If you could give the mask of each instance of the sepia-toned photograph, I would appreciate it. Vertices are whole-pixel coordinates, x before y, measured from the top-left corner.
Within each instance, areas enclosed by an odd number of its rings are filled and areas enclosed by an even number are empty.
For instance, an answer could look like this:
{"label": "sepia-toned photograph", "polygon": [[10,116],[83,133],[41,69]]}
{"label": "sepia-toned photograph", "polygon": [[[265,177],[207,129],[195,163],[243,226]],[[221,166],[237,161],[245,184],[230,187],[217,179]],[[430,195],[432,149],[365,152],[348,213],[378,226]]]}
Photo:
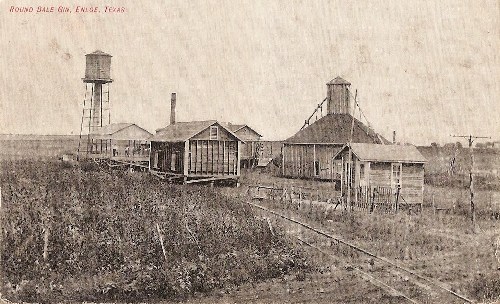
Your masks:
{"label": "sepia-toned photograph", "polygon": [[359,1],[319,0],[192,0],[141,1],[125,0],[0,0],[0,303],[378,303],[500,303],[500,4],[499,0]]}

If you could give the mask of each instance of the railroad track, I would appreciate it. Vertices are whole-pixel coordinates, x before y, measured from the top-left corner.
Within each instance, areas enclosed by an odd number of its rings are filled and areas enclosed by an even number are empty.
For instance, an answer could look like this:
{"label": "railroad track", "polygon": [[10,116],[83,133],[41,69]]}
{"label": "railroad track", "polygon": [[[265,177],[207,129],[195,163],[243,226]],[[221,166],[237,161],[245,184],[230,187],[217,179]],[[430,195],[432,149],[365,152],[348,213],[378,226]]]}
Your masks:
{"label": "railroad track", "polygon": [[[402,300],[400,302],[417,303],[475,303],[474,301],[454,291],[449,287],[438,281],[420,274],[404,265],[392,260],[378,255],[345,240],[338,236],[333,235],[320,229],[316,228],[311,225],[282,214],[266,207],[250,202],[245,202],[249,205],[274,216],[291,224],[297,227],[301,227],[300,236],[294,236],[303,244],[335,260],[341,264],[347,269],[355,272],[366,281],[380,288],[392,296]],[[355,264],[344,257],[333,254],[332,246],[341,246],[356,253]]]}

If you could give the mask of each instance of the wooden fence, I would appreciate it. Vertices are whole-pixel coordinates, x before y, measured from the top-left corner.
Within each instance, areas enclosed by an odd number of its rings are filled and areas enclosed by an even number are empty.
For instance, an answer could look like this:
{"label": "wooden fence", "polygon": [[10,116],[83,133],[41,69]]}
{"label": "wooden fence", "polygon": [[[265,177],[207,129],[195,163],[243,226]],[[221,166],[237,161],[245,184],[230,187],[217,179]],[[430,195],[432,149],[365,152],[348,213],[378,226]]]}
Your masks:
{"label": "wooden fence", "polygon": [[390,187],[372,187],[364,186],[354,189],[349,200],[346,195],[342,196],[341,192],[333,190],[317,189],[301,187],[293,187],[287,188],[283,187],[255,185],[248,188],[248,195],[255,200],[278,200],[284,202],[296,203],[298,207],[303,203],[308,203],[319,202],[332,205],[336,209],[354,210],[372,213],[395,213],[401,210],[407,210],[419,213],[422,209],[421,205],[415,206],[407,204],[404,199],[400,194],[399,189],[394,190]]}
{"label": "wooden fence", "polygon": [[398,193],[393,193],[393,189],[390,187],[375,187],[361,186],[356,189],[352,198],[352,208],[364,210],[370,212],[391,213],[395,213],[398,209]]}

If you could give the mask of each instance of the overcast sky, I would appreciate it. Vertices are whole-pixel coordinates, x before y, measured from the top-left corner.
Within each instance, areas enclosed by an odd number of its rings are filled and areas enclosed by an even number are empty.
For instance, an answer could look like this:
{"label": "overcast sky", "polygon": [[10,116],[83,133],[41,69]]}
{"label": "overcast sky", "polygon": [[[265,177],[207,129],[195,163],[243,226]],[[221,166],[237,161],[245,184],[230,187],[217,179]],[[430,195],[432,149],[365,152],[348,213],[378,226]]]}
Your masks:
{"label": "overcast sky", "polygon": [[[395,1],[167,1],[148,1],[84,1],[0,1],[0,133],[43,134],[79,134],[84,88],[85,54],[99,49],[113,55],[111,95],[112,122],[133,122],[151,131],[168,124],[170,92],[177,92],[177,121],[214,119],[248,124],[269,139],[284,139],[294,134],[326,94],[326,82],[339,75],[351,82],[353,91],[357,89],[361,108],[376,131],[389,138],[395,129],[399,140],[419,144],[454,141],[449,134],[471,134],[500,138],[500,90],[499,86],[500,12],[498,1]],[[11,6],[33,6],[35,11],[42,2],[47,6],[69,5],[73,13],[10,13]],[[76,4],[83,6],[99,6],[102,12],[105,5],[125,7],[126,13],[75,13]]]}

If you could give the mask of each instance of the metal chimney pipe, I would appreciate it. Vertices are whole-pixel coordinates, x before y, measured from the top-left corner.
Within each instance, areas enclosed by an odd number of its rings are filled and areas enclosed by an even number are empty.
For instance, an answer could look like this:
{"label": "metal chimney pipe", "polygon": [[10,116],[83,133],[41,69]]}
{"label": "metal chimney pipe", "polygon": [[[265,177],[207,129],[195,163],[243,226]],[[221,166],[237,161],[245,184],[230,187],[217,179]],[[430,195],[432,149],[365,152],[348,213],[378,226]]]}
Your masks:
{"label": "metal chimney pipe", "polygon": [[171,106],[170,119],[170,123],[171,125],[175,124],[176,120],[176,93],[172,93],[171,96]]}

